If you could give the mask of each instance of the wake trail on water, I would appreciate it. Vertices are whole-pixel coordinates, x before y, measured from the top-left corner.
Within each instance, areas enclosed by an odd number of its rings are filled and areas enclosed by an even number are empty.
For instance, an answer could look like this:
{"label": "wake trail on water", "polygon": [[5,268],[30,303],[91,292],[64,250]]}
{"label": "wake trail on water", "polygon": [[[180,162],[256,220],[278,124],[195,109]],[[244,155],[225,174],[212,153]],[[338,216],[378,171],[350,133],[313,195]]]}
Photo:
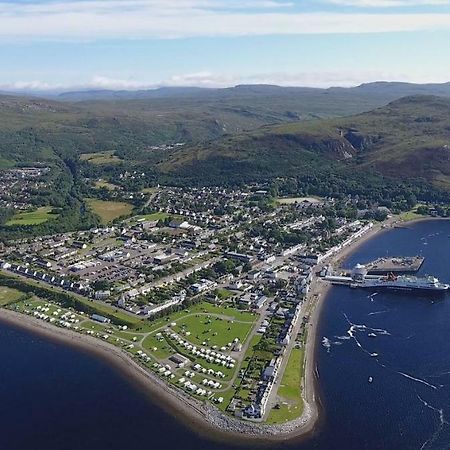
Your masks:
{"label": "wake trail on water", "polygon": [[422,445],[419,449],[423,450],[434,443],[440,434],[443,430],[445,425],[449,425],[449,422],[445,418],[444,412],[443,408],[437,408],[430,404],[425,400],[418,395],[416,396],[422,404],[434,412],[438,414],[439,419],[439,423],[438,427],[434,432]]}
{"label": "wake trail on water", "polygon": [[331,348],[331,344],[330,340],[326,337],[324,336],[322,340],[322,346],[327,349],[327,353],[330,353]]}
{"label": "wake trail on water", "polygon": [[[389,336],[391,335],[387,330],[379,328],[373,328],[363,324],[355,324],[351,322],[347,315],[344,312],[343,314],[350,327],[347,331],[348,338],[353,339],[357,346],[361,350],[372,358],[375,358],[375,360],[380,367],[387,369],[394,373],[401,375],[401,376],[417,383],[419,383],[436,390],[443,387],[443,385],[436,386],[423,379],[414,376],[387,366],[379,361],[377,353],[371,352],[365,348],[361,343],[357,337],[357,331],[370,331],[381,335],[385,335]],[[328,352],[331,350],[328,348]]]}
{"label": "wake trail on water", "polygon": [[355,324],[350,321],[348,317],[344,312],[343,314],[351,329],[358,331],[369,331],[380,334],[381,335],[386,335],[390,336],[391,335],[387,330],[379,328],[373,328],[368,326],[364,324]]}
{"label": "wake trail on water", "polygon": [[396,371],[396,372],[404,377],[425,385],[435,390],[439,389],[438,388],[437,386],[433,385],[422,379],[414,377],[410,375],[400,371]]}
{"label": "wake trail on water", "polygon": [[387,313],[391,310],[387,309],[385,310],[377,311],[369,313],[368,312],[368,316],[377,315]]}
{"label": "wake trail on water", "polygon": [[436,374],[432,374],[428,376],[431,378],[438,378],[448,375],[450,375],[450,370],[446,371],[443,371]]}

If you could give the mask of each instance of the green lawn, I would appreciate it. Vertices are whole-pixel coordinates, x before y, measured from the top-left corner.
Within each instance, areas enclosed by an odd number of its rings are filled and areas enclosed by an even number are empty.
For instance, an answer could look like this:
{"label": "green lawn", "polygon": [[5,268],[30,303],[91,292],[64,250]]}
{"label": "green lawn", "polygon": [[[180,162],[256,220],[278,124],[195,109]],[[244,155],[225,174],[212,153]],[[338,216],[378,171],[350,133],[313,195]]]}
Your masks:
{"label": "green lawn", "polygon": [[[206,302],[202,302],[187,309],[170,315],[169,316],[141,326],[141,329],[137,328],[136,331],[145,332],[155,332],[173,322],[177,324],[173,329],[186,340],[196,345],[202,345],[202,341],[208,341],[208,347],[215,345],[219,347],[225,346],[237,337],[244,343],[253,326],[256,319],[255,315],[245,312],[239,311],[233,308],[220,307]],[[158,350],[155,354],[158,358],[165,358],[174,352],[169,345],[165,345],[163,341],[159,342],[156,338],[154,333],[144,340],[143,345],[147,350],[157,346]],[[218,315],[226,316],[228,318],[216,320]],[[184,331],[191,332],[189,336],[185,335]]]}
{"label": "green lawn", "polygon": [[300,417],[303,412],[304,405],[302,395],[302,380],[304,368],[304,349],[299,349],[295,348],[292,351],[284,374],[278,392],[280,408],[271,410],[267,423],[283,423]]}
{"label": "green lawn", "polygon": [[[154,333],[143,340],[142,346],[148,351],[148,354],[157,358],[160,360],[162,359],[166,359],[175,353],[174,349],[171,347],[164,337],[159,340]],[[152,349],[156,348],[156,350]]]}
{"label": "green lawn", "polygon": [[88,198],[86,201],[91,210],[98,215],[101,219],[103,224],[107,224],[117,218],[131,214],[133,209],[133,205],[123,202],[109,201],[105,201],[96,199]]}
{"label": "green lawn", "polygon": [[143,219],[148,221],[163,220],[167,219],[167,218],[171,217],[171,215],[167,213],[162,212],[158,212],[156,213],[148,214],[135,217],[134,219],[138,220],[142,220]]}
{"label": "green lawn", "polygon": [[[25,313],[26,310],[31,311],[38,311],[38,307],[44,307],[49,309],[44,313],[50,316],[52,316],[57,320],[60,316],[69,311],[68,309],[62,307],[55,303],[36,297],[20,301],[17,302],[13,305],[11,305],[11,309],[13,309],[18,312]],[[75,319],[78,319],[80,322],[85,321],[86,317],[85,315],[70,311],[71,313],[75,315]],[[57,312],[59,309],[61,312]],[[54,313],[58,313],[55,316]]]}
{"label": "green lawn", "polygon": [[139,317],[134,315],[128,314],[117,308],[101,303],[89,300],[89,299],[79,296],[78,299],[82,302],[95,309],[97,313],[101,315],[104,314],[117,318],[120,321],[122,321],[133,327],[139,326],[143,322]]}
{"label": "green lawn", "polygon": [[243,361],[240,367],[240,370],[245,371],[246,371],[249,365],[250,361],[253,356],[255,352],[255,348],[262,338],[262,335],[258,334],[255,334],[252,338],[252,339],[249,345],[246,353],[244,356]]}
{"label": "green lawn", "polygon": [[226,289],[217,289],[216,292],[217,296],[222,300],[228,299],[229,297],[233,296],[233,292],[230,291]]}
{"label": "green lawn", "polygon": [[34,211],[17,213],[6,223],[7,226],[26,225],[38,225],[48,221],[49,220],[57,218],[59,214],[54,214],[51,207],[41,207]]}
{"label": "green lawn", "polygon": [[6,169],[14,167],[14,162],[5,158],[0,158],[0,169]]}
{"label": "green lawn", "polygon": [[207,302],[203,302],[189,309],[190,313],[200,312],[227,316],[232,319],[247,322],[255,322],[256,318],[255,314],[244,311],[241,311],[231,307],[215,305]]}
{"label": "green lawn", "polygon": [[148,194],[152,194],[158,191],[158,188],[156,187],[149,187],[151,188],[146,188],[142,189],[141,193],[142,192]]}
{"label": "green lawn", "polygon": [[102,181],[95,181],[94,186],[99,189],[104,188],[111,191],[118,189],[118,186],[109,182],[101,180]]}
{"label": "green lawn", "polygon": [[87,320],[82,324],[82,328],[93,331],[104,332],[116,337],[132,342],[137,342],[142,341],[143,335],[138,333],[123,331],[119,331],[116,326],[111,324],[105,325],[95,322],[91,320]]}
{"label": "green lawn", "polygon": [[80,161],[86,161],[94,165],[100,165],[117,164],[123,161],[118,157],[114,155],[114,152],[110,151],[104,151],[106,152],[90,153],[80,154]]}
{"label": "green lawn", "polygon": [[10,303],[12,303],[20,299],[24,294],[17,290],[6,287],[0,286],[0,306],[4,306]]}
{"label": "green lawn", "polygon": [[399,218],[400,220],[405,222],[415,220],[421,218],[422,218],[426,217],[422,215],[417,213],[417,207],[415,207],[409,211],[404,212],[399,215]]}
{"label": "green lawn", "polygon": [[[245,341],[253,326],[253,322],[248,322],[242,323],[227,319],[223,319],[213,315],[195,314],[176,321],[177,325],[174,329],[177,333],[184,337],[193,344],[202,345],[202,342],[206,341],[209,347],[216,345],[219,347],[226,346],[236,338],[243,342]],[[184,333],[189,332],[189,337]]]}
{"label": "green lawn", "polygon": [[163,212],[156,212],[156,213],[134,216],[129,220],[133,223],[138,223],[141,221],[163,221],[169,217],[174,220],[175,219],[182,219],[182,216],[181,216],[170,214]]}

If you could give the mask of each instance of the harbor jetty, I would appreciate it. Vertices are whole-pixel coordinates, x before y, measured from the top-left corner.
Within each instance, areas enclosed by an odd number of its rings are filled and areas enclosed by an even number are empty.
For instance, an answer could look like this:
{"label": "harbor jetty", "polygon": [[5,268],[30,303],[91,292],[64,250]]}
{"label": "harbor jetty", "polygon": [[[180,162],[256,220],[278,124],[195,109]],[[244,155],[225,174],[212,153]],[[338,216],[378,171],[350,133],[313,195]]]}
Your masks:
{"label": "harbor jetty", "polygon": [[420,270],[424,262],[425,258],[421,256],[414,256],[410,257],[387,257],[379,258],[367,264],[366,265],[368,275],[382,275],[392,273],[414,273]]}

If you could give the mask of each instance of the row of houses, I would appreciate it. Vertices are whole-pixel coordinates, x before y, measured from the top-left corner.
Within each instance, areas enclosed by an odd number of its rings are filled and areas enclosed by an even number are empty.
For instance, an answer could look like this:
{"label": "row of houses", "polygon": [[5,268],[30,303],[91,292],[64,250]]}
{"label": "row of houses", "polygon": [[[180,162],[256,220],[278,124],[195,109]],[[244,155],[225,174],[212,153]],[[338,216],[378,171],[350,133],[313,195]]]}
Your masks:
{"label": "row of houses", "polygon": [[[374,223],[370,222],[357,230],[341,243],[331,248],[322,254],[305,253],[300,256],[302,260],[309,264],[315,265],[320,263],[330,257],[334,255],[346,247],[365,234],[373,228],[373,224]],[[359,227],[361,223],[358,220],[344,227],[347,229],[353,229]]]}
{"label": "row of houses", "polygon": [[74,292],[85,296],[90,294],[91,290],[89,286],[80,282],[76,282],[54,275],[42,272],[17,264],[5,262],[0,262],[0,267],[5,270],[39,281],[44,282],[50,285],[57,286],[66,290]]}
{"label": "row of houses", "polygon": [[286,320],[280,333],[278,337],[278,343],[283,346],[287,346],[290,342],[292,338],[293,332],[294,330],[300,315],[302,305],[299,303],[292,310],[288,311],[285,315]]}
{"label": "row of houses", "polygon": [[[146,305],[141,307],[136,313],[150,317],[156,314],[168,309],[172,307],[183,303],[186,298],[186,291],[182,290],[176,295],[167,301],[159,305],[154,306],[150,305]],[[120,298],[117,303],[120,308],[131,311],[133,310],[128,307],[127,302],[128,296],[130,292],[126,293],[128,294],[123,294]],[[139,292],[136,290],[136,295],[130,298],[134,299],[139,296]]]}
{"label": "row of houses", "polygon": [[248,406],[242,411],[243,419],[259,421],[263,419],[266,413],[269,402],[283,359],[283,353],[271,360],[268,366],[266,367],[261,375],[261,379],[256,396],[256,398],[254,402]]}

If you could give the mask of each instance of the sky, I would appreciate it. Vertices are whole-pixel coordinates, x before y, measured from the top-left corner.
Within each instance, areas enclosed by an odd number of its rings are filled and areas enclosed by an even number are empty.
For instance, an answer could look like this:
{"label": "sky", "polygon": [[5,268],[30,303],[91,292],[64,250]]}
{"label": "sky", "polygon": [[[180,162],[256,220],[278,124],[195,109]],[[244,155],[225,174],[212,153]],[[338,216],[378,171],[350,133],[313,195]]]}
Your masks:
{"label": "sky", "polygon": [[317,87],[350,86],[372,81],[450,82],[450,0],[68,0],[0,0],[0,90],[141,89],[169,86],[221,87],[254,83]]}

